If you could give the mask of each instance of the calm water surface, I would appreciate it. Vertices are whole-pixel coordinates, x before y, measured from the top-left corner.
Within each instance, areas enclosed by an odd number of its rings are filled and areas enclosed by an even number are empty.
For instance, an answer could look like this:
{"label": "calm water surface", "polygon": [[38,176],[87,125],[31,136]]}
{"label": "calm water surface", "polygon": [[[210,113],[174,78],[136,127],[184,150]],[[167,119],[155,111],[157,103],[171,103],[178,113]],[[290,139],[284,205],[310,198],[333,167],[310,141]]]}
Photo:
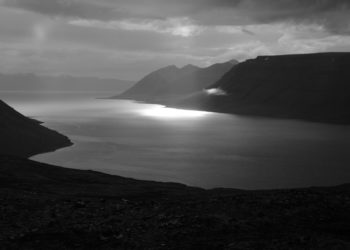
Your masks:
{"label": "calm water surface", "polygon": [[109,96],[116,93],[41,93],[0,93],[0,97],[21,112],[45,122],[45,125],[70,137],[75,146],[33,157],[34,160],[79,169],[90,169],[140,179],[178,182],[207,188],[218,187],[226,187],[252,189],[312,186],[319,185],[331,185],[350,182],[350,126],[329,125],[289,120],[266,119],[240,116],[170,109],[157,105],[143,104],[130,101],[96,99],[95,97]]}

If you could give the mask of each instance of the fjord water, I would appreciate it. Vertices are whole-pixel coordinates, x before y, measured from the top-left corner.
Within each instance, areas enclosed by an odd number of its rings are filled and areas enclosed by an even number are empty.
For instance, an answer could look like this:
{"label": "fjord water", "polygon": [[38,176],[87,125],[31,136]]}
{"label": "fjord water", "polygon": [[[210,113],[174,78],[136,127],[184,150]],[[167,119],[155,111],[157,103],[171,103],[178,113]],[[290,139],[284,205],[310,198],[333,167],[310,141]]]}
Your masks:
{"label": "fjord water", "polygon": [[33,157],[34,160],[77,169],[90,169],[123,176],[149,180],[178,182],[207,188],[220,187],[260,189],[332,185],[341,184],[350,181],[350,126],[323,124],[292,120],[282,120],[170,109],[157,105],[137,103],[132,101],[96,99],[95,97],[111,96],[111,93],[18,93],[0,93],[0,97],[25,115],[41,120],[45,125],[66,135],[74,142],[73,146]]}

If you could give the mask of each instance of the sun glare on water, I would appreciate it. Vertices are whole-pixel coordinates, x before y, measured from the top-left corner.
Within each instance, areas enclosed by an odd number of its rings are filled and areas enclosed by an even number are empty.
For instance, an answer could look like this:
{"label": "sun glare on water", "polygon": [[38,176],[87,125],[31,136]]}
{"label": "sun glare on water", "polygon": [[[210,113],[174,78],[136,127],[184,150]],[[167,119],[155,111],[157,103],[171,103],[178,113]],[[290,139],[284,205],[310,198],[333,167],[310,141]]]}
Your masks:
{"label": "sun glare on water", "polygon": [[199,118],[207,116],[210,112],[191,110],[185,110],[181,109],[169,108],[162,106],[158,106],[160,107],[155,107],[148,109],[143,110],[141,111],[141,115],[151,117],[163,119],[188,119]]}

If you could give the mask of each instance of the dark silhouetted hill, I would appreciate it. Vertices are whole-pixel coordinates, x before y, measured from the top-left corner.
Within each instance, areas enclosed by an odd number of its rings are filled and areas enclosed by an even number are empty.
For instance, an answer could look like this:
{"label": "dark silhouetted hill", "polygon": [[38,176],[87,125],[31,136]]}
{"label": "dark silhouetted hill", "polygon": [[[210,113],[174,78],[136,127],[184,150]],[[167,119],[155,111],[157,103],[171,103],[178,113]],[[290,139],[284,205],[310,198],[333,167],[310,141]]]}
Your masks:
{"label": "dark silhouetted hill", "polygon": [[215,64],[206,68],[202,68],[192,65],[187,65],[181,68],[174,66],[169,66],[158,70],[151,73],[138,82],[131,88],[122,94],[113,98],[130,99],[148,102],[163,103],[167,103],[175,99],[196,91],[199,91],[214,83],[219,79],[236,64],[239,62],[233,60],[232,61],[224,63]]}
{"label": "dark silhouetted hill", "polygon": [[285,55],[279,56],[260,56],[255,59],[245,61],[235,66],[210,88],[217,89],[226,93],[226,95],[220,95],[210,94],[206,91],[198,92],[181,101],[180,106],[207,110],[219,112],[276,117],[304,119],[308,120],[341,123],[350,123],[350,53],[321,53],[317,54]]}
{"label": "dark silhouetted hill", "polygon": [[272,250],[289,249],[293,250],[306,249],[349,249],[350,203],[350,185],[344,185],[336,187],[262,191],[244,191],[229,189],[204,190],[179,184],[142,181],[99,173],[92,171],[75,170],[58,167],[23,159],[5,156],[0,156],[0,240],[2,249],[174,249],[267,249]]}
{"label": "dark silhouetted hill", "polygon": [[71,145],[70,141],[67,137],[40,125],[38,121],[28,118],[19,113],[2,101],[0,99],[0,154],[7,155],[12,155],[26,157],[45,152],[53,151],[59,148]]}

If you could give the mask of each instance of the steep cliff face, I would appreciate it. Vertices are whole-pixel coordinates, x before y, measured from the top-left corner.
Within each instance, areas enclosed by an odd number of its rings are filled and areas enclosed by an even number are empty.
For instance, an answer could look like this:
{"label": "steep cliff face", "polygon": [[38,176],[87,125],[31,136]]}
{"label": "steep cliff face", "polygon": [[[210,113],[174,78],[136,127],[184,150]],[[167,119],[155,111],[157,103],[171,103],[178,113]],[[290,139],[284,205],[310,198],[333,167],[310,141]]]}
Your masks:
{"label": "steep cliff face", "polygon": [[206,68],[200,68],[193,65],[187,65],[182,68],[178,68],[175,66],[169,66],[151,73],[137,83],[130,89],[115,98],[119,98],[132,99],[142,101],[166,103],[169,101],[190,93],[201,90],[216,82],[219,79],[238,62],[233,61],[224,63],[216,64]]}
{"label": "steep cliff face", "polygon": [[40,153],[52,151],[62,147],[71,145],[70,139],[54,131],[41,126],[38,121],[26,117],[19,113],[2,101],[0,99],[0,154],[27,157]]}
{"label": "steep cliff face", "polygon": [[210,95],[201,92],[183,101],[181,105],[221,112],[272,116],[277,117],[298,118],[319,121],[350,123],[350,79],[350,53],[322,53],[316,54],[273,56],[260,56],[255,59],[246,61],[237,65],[209,88],[218,88],[224,91],[228,95]]}

